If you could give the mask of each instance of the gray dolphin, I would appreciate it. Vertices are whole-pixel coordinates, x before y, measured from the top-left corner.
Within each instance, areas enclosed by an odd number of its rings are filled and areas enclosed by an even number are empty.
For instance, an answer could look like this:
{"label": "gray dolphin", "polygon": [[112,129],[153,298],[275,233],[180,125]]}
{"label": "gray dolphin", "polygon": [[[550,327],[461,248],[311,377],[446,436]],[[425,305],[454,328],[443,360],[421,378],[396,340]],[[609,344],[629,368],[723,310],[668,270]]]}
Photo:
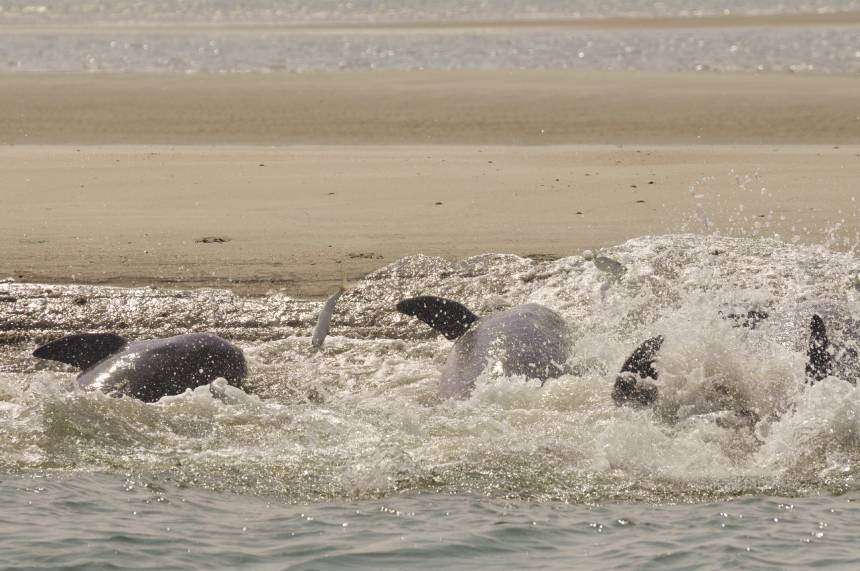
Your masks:
{"label": "gray dolphin", "polygon": [[827,327],[823,318],[818,314],[813,314],[810,323],[810,334],[807,352],[806,377],[806,383],[812,385],[830,376],[835,376],[855,386],[860,382],[860,353],[857,346],[856,322],[846,317],[832,319],[830,324],[834,326],[836,334],[836,341],[832,342],[828,335]]}
{"label": "gray dolphin", "polygon": [[403,300],[397,304],[397,311],[417,318],[455,342],[450,352],[440,381],[439,394],[442,398],[463,398],[469,395],[477,378],[487,366],[498,367],[504,375],[519,375],[543,381],[557,377],[568,371],[566,365],[571,349],[571,341],[569,331],[562,317],[550,309],[537,304],[526,304],[480,318],[459,303],[438,297],[424,296]]}
{"label": "gray dolphin", "polygon": [[[615,381],[612,396],[618,406],[648,407],[656,404],[659,394],[656,384],[659,374],[654,365],[664,340],[662,336],[656,336],[645,341],[632,353],[624,363]],[[814,314],[810,321],[810,331],[805,371],[807,384],[812,384],[834,374],[838,370],[839,376],[852,384],[857,384],[858,355],[850,348],[836,350],[829,339],[824,321],[818,314]],[[739,327],[755,328],[758,322],[768,317],[768,313],[761,311],[751,311],[744,315],[729,314],[727,317],[734,320]]]}
{"label": "gray dolphin", "polygon": [[230,385],[241,388],[241,382],[248,372],[242,350],[216,335],[205,333],[195,333],[159,339],[131,341],[113,333],[91,333],[70,335],[43,345],[34,351],[33,356],[69,364],[83,369],[77,378],[78,385],[87,390],[99,390],[113,396],[130,396],[146,402],[154,402],[165,396],[178,394],[211,382],[220,377],[225,378]]}

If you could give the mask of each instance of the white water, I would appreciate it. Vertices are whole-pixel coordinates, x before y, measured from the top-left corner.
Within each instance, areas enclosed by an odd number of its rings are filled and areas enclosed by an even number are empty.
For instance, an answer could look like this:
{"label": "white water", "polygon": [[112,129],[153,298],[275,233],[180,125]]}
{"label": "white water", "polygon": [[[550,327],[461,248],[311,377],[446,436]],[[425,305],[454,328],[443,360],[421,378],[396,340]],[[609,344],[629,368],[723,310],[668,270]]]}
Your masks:
{"label": "white water", "polygon": [[[856,340],[853,319],[860,294],[851,281],[860,261],[851,254],[767,240],[678,235],[638,239],[602,252],[628,268],[620,278],[606,274],[580,256],[540,263],[513,256],[484,255],[455,264],[428,257],[408,257],[371,275],[341,298],[324,348],[313,352],[309,336],[319,304],[279,297],[251,300],[209,290],[194,292],[2,284],[0,293],[13,297],[0,324],[17,342],[8,346],[0,386],[0,465],[5,473],[104,471],[126,475],[132,481],[158,481],[234,492],[272,494],[293,499],[357,499],[418,491],[480,494],[488,497],[571,500],[644,499],[657,502],[730,497],[746,493],[792,495],[853,489],[860,450],[860,395],[852,384],[835,377],[803,389],[808,319],[814,311],[823,315],[834,342],[851,346]],[[119,330],[134,338],[210,328],[242,342],[251,370],[248,395],[230,388],[217,400],[207,387],[153,405],[73,390],[72,376],[28,357],[38,339],[81,330]],[[571,374],[545,384],[484,374],[469,400],[439,402],[434,392],[450,343],[394,310],[397,299],[418,294],[442,295],[462,302],[480,315],[529,301],[545,304],[563,314],[576,341]],[[619,366],[639,342],[657,333],[667,337],[658,362],[661,403],[654,411],[617,408],[609,396]],[[734,327],[719,314],[765,309],[771,316],[754,329]],[[753,427],[735,412],[752,409],[759,420]]]}

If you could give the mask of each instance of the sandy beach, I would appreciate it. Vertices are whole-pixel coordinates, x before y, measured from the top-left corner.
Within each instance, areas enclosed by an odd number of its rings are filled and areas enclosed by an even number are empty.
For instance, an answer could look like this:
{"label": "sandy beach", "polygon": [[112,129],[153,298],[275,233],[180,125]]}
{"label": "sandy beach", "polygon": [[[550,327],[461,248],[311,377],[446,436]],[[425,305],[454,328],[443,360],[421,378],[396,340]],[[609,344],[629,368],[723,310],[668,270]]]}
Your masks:
{"label": "sandy beach", "polygon": [[252,294],[278,289],[300,296],[323,296],[344,278],[355,279],[402,256],[421,253],[455,259],[486,252],[563,257],[648,234],[706,230],[705,216],[714,224],[710,229],[733,235],[780,235],[784,240],[823,243],[842,249],[853,246],[858,228],[855,197],[860,166],[860,146],[528,146],[513,147],[404,145],[390,146],[208,147],[131,146],[19,146],[0,149],[0,167],[4,173],[3,207],[0,216],[0,274],[24,281],[73,282],[192,287],[210,284]]}
{"label": "sandy beach", "polygon": [[708,217],[714,230],[733,235],[779,235],[781,239],[829,243],[836,248],[850,248],[858,230],[854,197],[860,172],[860,80],[850,76],[524,72],[425,72],[196,76],[157,75],[5,74],[0,100],[0,165],[4,174],[0,220],[0,276],[29,281],[80,282],[191,287],[213,284],[255,294],[277,289],[304,296],[323,296],[345,277],[353,280],[402,256],[421,253],[455,259],[486,252],[562,257],[647,234],[703,230]]}

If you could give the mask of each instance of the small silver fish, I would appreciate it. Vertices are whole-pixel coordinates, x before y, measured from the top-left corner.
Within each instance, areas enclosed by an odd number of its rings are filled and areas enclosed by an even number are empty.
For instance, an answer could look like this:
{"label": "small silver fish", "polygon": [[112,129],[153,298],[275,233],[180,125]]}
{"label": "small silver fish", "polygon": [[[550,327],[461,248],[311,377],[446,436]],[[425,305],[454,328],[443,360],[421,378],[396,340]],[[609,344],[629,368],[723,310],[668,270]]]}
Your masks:
{"label": "small silver fish", "polygon": [[337,292],[327,299],[319,315],[317,323],[313,331],[311,344],[313,348],[318,348],[322,346],[329,331],[331,319],[338,298],[346,291],[346,287],[341,287]]}

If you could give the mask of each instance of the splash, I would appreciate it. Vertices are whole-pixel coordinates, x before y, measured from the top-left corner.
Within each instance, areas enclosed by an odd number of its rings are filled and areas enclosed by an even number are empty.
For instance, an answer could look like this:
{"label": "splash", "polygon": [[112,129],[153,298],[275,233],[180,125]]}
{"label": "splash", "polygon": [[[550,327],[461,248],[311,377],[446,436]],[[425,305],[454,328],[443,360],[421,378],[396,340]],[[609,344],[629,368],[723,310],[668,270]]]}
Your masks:
{"label": "splash", "polygon": [[[860,266],[854,255],[758,238],[674,235],[639,238],[600,252],[627,270],[611,277],[592,262],[577,256],[546,262],[490,253],[456,263],[424,256],[407,257],[366,277],[342,296],[332,316],[331,334],[322,348],[312,349],[309,337],[322,304],[278,295],[251,299],[216,290],[179,291],[2,283],[0,294],[9,299],[0,318],[0,470],[7,473],[92,471],[122,474],[135,481],[160,482],[244,493],[281,495],[292,500],[381,497],[408,492],[472,493],[490,497],[589,502],[623,499],[658,501],[703,500],[753,493],[792,495],[855,489],[860,447],[860,394],[839,373],[809,388],[803,383],[809,315],[819,312],[843,347],[856,343],[858,295],[854,280]],[[76,390],[72,373],[28,358],[36,343],[77,330],[114,331],[136,339],[207,329],[240,342],[252,369],[246,394],[217,383],[151,404]],[[574,344],[569,374],[544,384],[484,372],[469,400],[439,401],[437,381],[451,343],[394,310],[397,300],[418,295],[439,295],[460,301],[479,316],[531,301],[557,310],[569,325]],[[611,397],[613,378],[635,346],[656,334],[666,338],[659,359],[661,403],[650,411],[616,407]],[[754,310],[769,314],[755,327],[740,327],[723,316]]]}

